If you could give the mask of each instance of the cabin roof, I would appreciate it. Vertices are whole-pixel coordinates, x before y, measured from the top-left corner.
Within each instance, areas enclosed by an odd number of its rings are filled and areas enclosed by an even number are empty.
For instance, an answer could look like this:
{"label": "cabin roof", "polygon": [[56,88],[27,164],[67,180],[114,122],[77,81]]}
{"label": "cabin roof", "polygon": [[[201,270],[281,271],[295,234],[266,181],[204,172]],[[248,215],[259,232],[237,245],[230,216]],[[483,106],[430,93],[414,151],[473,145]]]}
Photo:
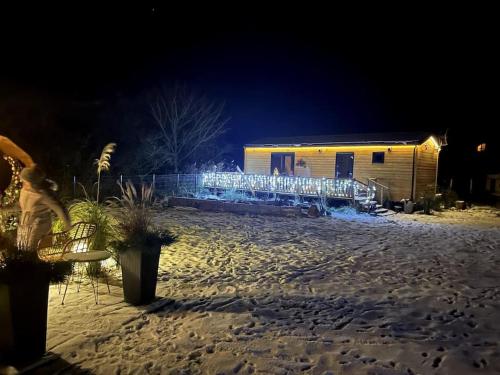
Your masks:
{"label": "cabin roof", "polygon": [[428,132],[395,132],[391,133],[362,133],[312,136],[278,137],[269,137],[259,139],[245,145],[249,147],[282,146],[307,146],[330,145],[335,145],[339,146],[346,145],[417,145],[426,141],[432,134]]}

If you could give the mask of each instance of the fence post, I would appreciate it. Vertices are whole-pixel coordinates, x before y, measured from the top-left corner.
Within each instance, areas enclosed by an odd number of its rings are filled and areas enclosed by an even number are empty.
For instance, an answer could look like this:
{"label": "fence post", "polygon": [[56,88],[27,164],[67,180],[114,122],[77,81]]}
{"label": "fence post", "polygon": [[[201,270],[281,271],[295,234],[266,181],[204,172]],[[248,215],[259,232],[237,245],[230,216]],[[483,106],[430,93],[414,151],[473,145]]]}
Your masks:
{"label": "fence post", "polygon": [[152,186],[154,190],[155,188],[155,180],[156,182],[155,174],[153,174],[152,177]]}
{"label": "fence post", "polygon": [[124,175],[120,174],[120,185],[123,185],[123,176]]}
{"label": "fence post", "polygon": [[77,197],[76,196],[76,176],[73,176],[73,198]]}

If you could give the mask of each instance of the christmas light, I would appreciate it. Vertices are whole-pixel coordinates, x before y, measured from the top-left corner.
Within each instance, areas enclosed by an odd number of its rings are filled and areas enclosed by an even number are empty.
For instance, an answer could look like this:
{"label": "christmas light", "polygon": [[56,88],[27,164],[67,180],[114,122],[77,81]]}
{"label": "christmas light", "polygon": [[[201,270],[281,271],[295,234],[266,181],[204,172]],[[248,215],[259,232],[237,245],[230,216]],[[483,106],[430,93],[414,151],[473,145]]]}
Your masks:
{"label": "christmas light", "polygon": [[375,188],[367,186],[353,179],[314,178],[310,177],[300,177],[248,174],[244,174],[233,172],[211,172],[202,174],[202,185],[207,188],[212,188],[264,192],[293,195],[316,196],[331,198],[343,198],[352,199],[357,197],[366,192],[367,199],[372,200],[375,194]]}
{"label": "christmas light", "polygon": [[22,168],[19,162],[15,159],[9,156],[3,156],[4,160],[5,160],[10,164],[12,174],[11,181],[0,200],[1,204],[1,207],[7,207],[12,205],[18,200],[20,192],[21,186],[20,171],[21,173]]}

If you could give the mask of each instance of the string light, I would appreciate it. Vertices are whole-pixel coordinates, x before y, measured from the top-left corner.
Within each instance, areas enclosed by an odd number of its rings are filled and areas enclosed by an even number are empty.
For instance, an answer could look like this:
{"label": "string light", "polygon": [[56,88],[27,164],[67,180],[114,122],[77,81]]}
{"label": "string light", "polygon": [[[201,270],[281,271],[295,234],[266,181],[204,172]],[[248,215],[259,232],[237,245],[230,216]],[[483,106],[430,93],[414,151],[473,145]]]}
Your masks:
{"label": "string light", "polygon": [[274,176],[251,174],[243,174],[235,172],[209,172],[202,174],[202,185],[207,188],[214,188],[279,193],[283,194],[313,196],[323,196],[329,198],[354,198],[366,193],[366,200],[372,200],[375,194],[375,187],[365,185],[353,179],[314,178],[310,177]]}
{"label": "string light", "polygon": [[22,168],[21,164],[15,159],[9,156],[3,156],[4,160],[8,162],[10,166],[12,174],[11,181],[4,193],[1,197],[1,207],[7,207],[13,205],[17,201],[19,197],[21,186],[20,171],[21,173]]}

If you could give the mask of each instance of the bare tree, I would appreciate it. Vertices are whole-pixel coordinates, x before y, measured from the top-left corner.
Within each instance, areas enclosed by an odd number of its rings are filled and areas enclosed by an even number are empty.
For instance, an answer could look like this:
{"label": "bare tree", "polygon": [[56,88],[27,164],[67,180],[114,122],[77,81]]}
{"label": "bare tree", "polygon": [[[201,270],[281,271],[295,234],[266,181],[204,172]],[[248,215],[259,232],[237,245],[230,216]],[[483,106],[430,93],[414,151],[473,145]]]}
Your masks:
{"label": "bare tree", "polygon": [[204,146],[213,141],[225,132],[228,119],[223,115],[224,103],[217,103],[189,92],[185,88],[177,87],[172,91],[161,90],[150,103],[151,114],[158,131],[148,139],[149,151],[145,155],[146,159],[151,159],[148,164],[157,168],[170,164],[174,172],[178,173],[183,165],[198,151]]}

